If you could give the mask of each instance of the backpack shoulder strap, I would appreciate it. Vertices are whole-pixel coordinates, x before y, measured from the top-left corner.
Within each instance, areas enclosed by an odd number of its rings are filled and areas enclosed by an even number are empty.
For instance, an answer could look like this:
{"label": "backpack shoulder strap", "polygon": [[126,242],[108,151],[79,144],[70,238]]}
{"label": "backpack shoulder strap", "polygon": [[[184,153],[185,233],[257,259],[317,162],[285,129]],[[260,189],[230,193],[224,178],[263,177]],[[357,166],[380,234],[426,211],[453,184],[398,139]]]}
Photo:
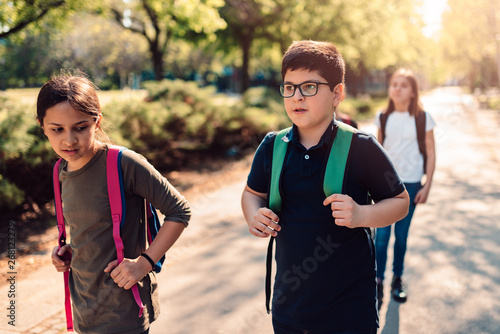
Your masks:
{"label": "backpack shoulder strap", "polygon": [[[109,147],[107,155],[106,167],[107,173],[107,181],[108,195],[113,223],[113,237],[117,253],[118,264],[122,262],[124,258],[124,247],[120,231],[125,219],[125,211],[123,181],[121,167],[121,161],[122,153],[125,148],[113,145]],[[139,317],[142,316],[144,305],[141,300],[137,285],[136,283],[132,288],[133,295],[136,302],[140,309],[139,313]]]}
{"label": "backpack shoulder strap", "polygon": [[324,192],[327,197],[335,193],[341,193],[347,160],[352,140],[353,134],[357,132],[357,130],[351,126],[341,122],[337,122],[337,133],[332,145],[326,167],[323,185]]}
{"label": "backpack shoulder strap", "polygon": [[59,159],[55,164],[53,170],[53,187],[56,213],[57,225],[58,223],[59,240],[58,238],[59,248],[66,244],[66,237],[65,224],[63,215],[62,204],[61,191],[59,179],[59,170],[62,159]]}
{"label": "backpack shoulder strap", "polygon": [[415,118],[417,133],[417,138],[419,146],[420,152],[423,153],[426,151],[425,148],[425,137],[426,117],[426,113],[427,112],[423,111]]}
{"label": "backpack shoulder strap", "polygon": [[385,136],[385,131],[386,125],[388,118],[389,114],[387,112],[383,112],[381,113],[380,114],[380,121],[382,137],[380,141],[382,143],[384,142]]}
{"label": "backpack shoulder strap", "polygon": [[[281,205],[282,201],[279,190],[279,183],[282,170],[287,149],[289,143],[282,141],[282,138],[290,131],[291,127],[278,131],[275,138],[273,149],[272,163],[270,188],[268,196],[269,204],[269,208],[276,213],[281,211]],[[265,282],[266,304],[266,309],[268,314],[270,313],[271,283],[272,261],[274,237],[270,235],[267,252],[266,261],[266,275]]]}
{"label": "backpack shoulder strap", "polygon": [[418,117],[415,117],[416,128],[417,134],[417,139],[420,153],[422,154],[424,161],[424,173],[426,170],[426,165],[427,157],[425,140],[425,136],[426,130],[425,132],[426,124],[426,113],[427,112],[423,111],[419,113]]}
{"label": "backpack shoulder strap", "polygon": [[[56,216],[58,227],[59,236],[58,240],[59,248],[66,244],[66,236],[65,223],[63,213],[61,193],[61,188],[59,180],[59,170],[62,159],[59,159],[54,166],[53,171],[53,186],[55,202]],[[73,325],[71,303],[70,293],[69,286],[69,271],[63,272],[65,291],[65,310],[67,330],[69,332],[73,332]],[[66,252],[62,259],[64,260],[71,259],[71,254]]]}
{"label": "backpack shoulder strap", "polygon": [[281,209],[281,198],[279,190],[279,182],[286,152],[288,143],[281,140],[290,131],[291,126],[278,132],[276,135],[273,148],[272,164],[271,175],[270,192],[268,197],[269,199],[269,208],[275,212],[279,212]]}
{"label": "backpack shoulder strap", "polygon": [[121,149],[115,146],[110,146],[107,155],[106,169],[107,171],[107,182],[108,196],[110,205],[113,224],[113,237],[116,245],[118,262],[119,263],[123,262],[124,254],[123,252],[124,248],[120,233],[120,228],[123,223],[125,216],[123,213],[123,209],[121,192],[122,184],[120,178],[120,173]]}

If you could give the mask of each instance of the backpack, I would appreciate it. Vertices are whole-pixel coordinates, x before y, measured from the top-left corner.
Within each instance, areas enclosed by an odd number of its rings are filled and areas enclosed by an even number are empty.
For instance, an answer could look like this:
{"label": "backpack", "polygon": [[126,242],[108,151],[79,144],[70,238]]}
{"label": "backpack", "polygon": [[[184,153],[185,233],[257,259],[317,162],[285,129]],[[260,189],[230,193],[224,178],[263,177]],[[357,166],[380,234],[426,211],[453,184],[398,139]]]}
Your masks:
{"label": "backpack", "polygon": [[[116,246],[118,263],[122,262],[124,258],[124,248],[120,233],[120,228],[124,224],[126,213],[121,164],[122,153],[125,148],[113,145],[109,147],[106,164],[107,176],[107,186],[113,224],[113,238]],[[59,236],[58,242],[60,248],[66,244],[66,236],[65,225],[62,208],[61,190],[59,180],[59,167],[62,159],[59,159],[56,163],[53,170],[53,183],[55,199],[56,214],[58,226]],[[148,243],[151,244],[161,227],[160,221],[155,208],[149,203],[145,199],[147,232]],[[65,292],[65,308],[67,324],[67,330],[73,332],[73,326],[69,286],[69,271],[64,272]],[[131,289],[135,300],[140,309],[139,314],[141,318],[144,307],[136,284]],[[154,270],[157,274],[161,271],[162,265],[165,259],[165,254],[156,264]],[[63,260],[71,259],[71,254],[65,253]]]}
{"label": "backpack", "polygon": [[[331,148],[326,167],[323,185],[323,189],[326,197],[336,193],[342,193],[343,184],[346,164],[352,141],[353,134],[357,132],[356,129],[342,122],[336,122],[338,129]],[[274,141],[271,174],[271,179],[269,195],[269,207],[273,212],[277,213],[281,211],[281,196],[279,190],[279,185],[285,157],[287,151],[288,143],[280,140],[287,134],[291,128],[286,128],[277,133]],[[271,236],[267,250],[266,269],[266,281],[265,285],[266,295],[266,307],[267,313],[270,313],[271,282],[273,243],[275,237]]]}
{"label": "backpack", "polygon": [[[427,153],[425,143],[426,113],[427,112],[423,111],[419,113],[418,117],[415,117],[415,121],[417,133],[417,139],[420,153],[422,154],[424,162],[423,165],[424,174],[426,171]],[[382,132],[381,143],[383,144],[385,137],[385,130],[387,121],[390,114],[385,112],[380,114],[381,132]]]}

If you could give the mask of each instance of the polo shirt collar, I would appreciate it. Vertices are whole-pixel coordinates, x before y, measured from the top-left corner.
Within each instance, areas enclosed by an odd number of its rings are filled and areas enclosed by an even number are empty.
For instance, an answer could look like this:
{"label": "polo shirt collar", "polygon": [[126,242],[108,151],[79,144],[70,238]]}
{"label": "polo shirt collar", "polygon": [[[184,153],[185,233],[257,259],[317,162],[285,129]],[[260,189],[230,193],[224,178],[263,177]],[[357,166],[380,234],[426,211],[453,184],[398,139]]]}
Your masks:
{"label": "polo shirt collar", "polygon": [[[319,142],[315,147],[320,147],[323,145],[331,145],[333,137],[335,135],[337,126],[336,123],[337,121],[333,118],[332,121],[323,134]],[[283,136],[281,140],[285,142],[290,142],[296,145],[300,145],[298,129],[294,123],[292,127],[285,136]]]}

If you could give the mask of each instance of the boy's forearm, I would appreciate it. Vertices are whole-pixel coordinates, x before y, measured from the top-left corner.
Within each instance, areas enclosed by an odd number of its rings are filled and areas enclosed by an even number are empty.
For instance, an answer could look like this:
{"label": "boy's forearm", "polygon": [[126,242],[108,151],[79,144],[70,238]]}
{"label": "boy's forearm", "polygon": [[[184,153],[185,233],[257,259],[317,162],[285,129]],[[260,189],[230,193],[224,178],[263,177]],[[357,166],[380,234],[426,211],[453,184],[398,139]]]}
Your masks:
{"label": "boy's forearm", "polygon": [[253,217],[260,207],[265,207],[267,203],[266,200],[256,195],[246,189],[243,192],[241,201],[242,209],[247,224],[252,221]]}
{"label": "boy's forearm", "polygon": [[382,200],[372,205],[362,205],[361,209],[363,212],[362,216],[363,218],[361,227],[384,227],[392,224],[404,218],[408,214],[409,201],[409,197],[406,190],[398,196]]}

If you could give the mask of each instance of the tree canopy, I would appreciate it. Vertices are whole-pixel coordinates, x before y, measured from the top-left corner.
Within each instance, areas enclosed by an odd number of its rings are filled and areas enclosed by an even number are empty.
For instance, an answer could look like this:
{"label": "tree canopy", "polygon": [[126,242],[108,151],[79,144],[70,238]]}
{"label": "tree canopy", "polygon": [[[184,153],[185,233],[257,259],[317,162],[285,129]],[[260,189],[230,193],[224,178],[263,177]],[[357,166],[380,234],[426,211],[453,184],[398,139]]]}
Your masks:
{"label": "tree canopy", "polygon": [[477,0],[473,2],[465,0],[448,0],[448,8],[443,15],[442,26],[442,32],[440,43],[444,56],[450,63],[450,70],[457,76],[467,77],[472,88],[484,88],[495,83],[500,86],[500,7],[497,0]]}
{"label": "tree canopy", "polygon": [[59,19],[65,14],[76,7],[77,3],[75,0],[19,0],[15,1],[0,1],[0,39],[9,37],[14,34],[18,33],[27,28],[30,24],[38,22],[42,20],[49,21],[54,21]]}
{"label": "tree canopy", "polygon": [[[350,77],[360,81],[375,69],[384,71],[399,66],[410,66],[417,72],[427,71],[435,73],[436,43],[425,37],[422,31],[423,22],[418,10],[419,0],[195,0],[92,0],[83,2],[75,0],[27,0],[23,1],[0,2],[0,21],[4,42],[0,46],[0,57],[5,61],[15,61],[15,57],[8,56],[7,48],[14,55],[23,43],[14,43],[12,36],[30,42],[25,48],[44,48],[35,41],[36,33],[18,34],[29,26],[38,27],[38,33],[53,48],[45,53],[50,60],[65,66],[79,66],[96,74],[126,76],[126,72],[153,71],[155,80],[160,80],[170,73],[183,73],[179,66],[188,66],[190,71],[209,71],[211,66],[217,66],[219,72],[225,65],[239,69],[242,92],[248,87],[251,75],[259,71],[277,72],[282,54],[293,40],[310,39],[331,41],[338,46],[346,61]],[[493,0],[479,0],[472,5],[465,0],[449,0],[449,12],[445,14],[442,44],[445,58],[467,67],[466,62],[494,65],[496,41],[494,36],[498,35],[498,9]],[[71,20],[64,20],[73,12],[80,13],[84,11],[102,19],[88,19],[76,25]],[[51,30],[55,23],[65,29]],[[33,56],[29,63],[43,61]],[[79,25],[86,27],[84,32],[78,32]],[[466,47],[460,47],[461,41],[468,41]],[[143,61],[144,54],[149,60],[148,64]]]}
{"label": "tree canopy", "polygon": [[177,38],[184,38],[195,40],[201,36],[214,40],[214,32],[226,25],[219,15],[217,9],[223,5],[223,0],[197,0],[175,1],[151,0],[105,0],[104,9],[120,24],[125,28],[144,37],[148,44],[156,79],[161,80],[164,76],[164,57],[169,42]]}

